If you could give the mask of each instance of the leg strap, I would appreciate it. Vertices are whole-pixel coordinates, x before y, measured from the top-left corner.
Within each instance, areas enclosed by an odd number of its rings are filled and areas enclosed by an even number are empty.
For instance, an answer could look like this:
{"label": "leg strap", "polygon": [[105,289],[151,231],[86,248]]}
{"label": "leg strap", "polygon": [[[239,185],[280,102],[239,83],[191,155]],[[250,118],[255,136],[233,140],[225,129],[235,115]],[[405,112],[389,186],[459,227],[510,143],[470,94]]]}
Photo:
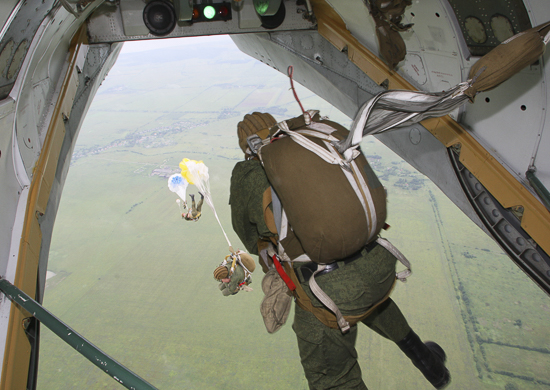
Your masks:
{"label": "leg strap", "polygon": [[331,298],[320,288],[315,280],[315,275],[321,272],[325,269],[326,265],[322,264],[318,264],[317,270],[314,272],[309,281],[309,285],[312,292],[318,300],[332,312],[333,312],[336,317],[338,325],[342,333],[348,332],[350,328],[350,324],[346,321],[344,317],[341,313],[337,306]]}
{"label": "leg strap", "polygon": [[[287,275],[288,275],[293,282],[296,288],[293,292],[296,299],[296,302],[301,308],[314,314],[317,319],[325,325],[334,329],[340,329],[337,318],[333,313],[326,308],[317,307],[313,305],[309,297],[301,285],[296,273],[290,264],[285,262],[283,265]],[[364,313],[357,315],[343,316],[344,320],[348,323],[350,327],[355,325],[369,316],[375,309],[389,298],[395,286],[396,282],[395,280],[391,287],[383,298],[372,306]]]}
{"label": "leg strap", "polygon": [[395,256],[407,269],[400,272],[396,274],[396,278],[403,282],[406,282],[406,278],[411,275],[412,271],[411,270],[411,265],[407,258],[392,244],[388,240],[378,237],[376,242],[382,246]]}

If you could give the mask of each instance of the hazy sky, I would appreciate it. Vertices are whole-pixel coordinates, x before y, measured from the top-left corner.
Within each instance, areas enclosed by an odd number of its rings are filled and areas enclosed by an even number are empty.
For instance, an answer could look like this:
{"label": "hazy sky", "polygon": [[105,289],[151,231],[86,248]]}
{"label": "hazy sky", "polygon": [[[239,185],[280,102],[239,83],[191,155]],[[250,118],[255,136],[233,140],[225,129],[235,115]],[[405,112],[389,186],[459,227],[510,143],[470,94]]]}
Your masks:
{"label": "hazy sky", "polygon": [[233,42],[228,35],[218,35],[214,36],[193,37],[175,38],[169,38],[138,41],[131,41],[125,42],[121,53],[133,53],[156,49],[174,47],[180,47],[188,45],[198,45],[212,43],[226,42],[229,44],[233,45]]}

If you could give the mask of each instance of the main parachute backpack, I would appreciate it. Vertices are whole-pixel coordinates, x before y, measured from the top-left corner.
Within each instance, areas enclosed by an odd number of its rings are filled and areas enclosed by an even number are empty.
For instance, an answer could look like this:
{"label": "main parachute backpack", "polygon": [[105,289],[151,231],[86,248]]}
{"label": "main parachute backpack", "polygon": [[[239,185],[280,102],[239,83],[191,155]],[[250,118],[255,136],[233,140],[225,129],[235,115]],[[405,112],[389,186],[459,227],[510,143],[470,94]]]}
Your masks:
{"label": "main parachute backpack", "polygon": [[[242,147],[246,155],[256,155],[261,162],[271,186],[263,195],[264,217],[268,226],[275,225],[270,231],[279,233],[277,239],[270,239],[277,248],[268,243],[263,250],[258,243],[261,258],[269,266],[268,257],[302,309],[312,312],[325,325],[347,332],[351,326],[367,316],[390,295],[391,289],[384,298],[364,313],[356,316],[343,316],[335,303],[319,286],[315,280],[316,275],[328,269],[331,263],[354,256],[373,241],[387,249],[406,266],[406,270],[395,275],[397,279],[404,280],[410,273],[410,265],[401,253],[387,241],[377,236],[385,224],[386,212],[386,193],[357,144],[349,146],[341,154],[337,149],[337,144],[348,138],[349,131],[337,123],[322,119],[317,111],[308,111],[302,116],[278,123],[270,129],[269,135],[256,133],[247,137],[248,150]],[[307,282],[313,294],[326,308],[314,307],[293,270],[297,263],[317,262],[316,269]],[[268,204],[272,205],[273,213],[266,213]]]}
{"label": "main parachute backpack", "polygon": [[258,155],[270,182],[283,207],[283,227],[278,227],[280,243],[290,258],[294,259],[304,252],[313,261],[319,263],[329,263],[342,259],[355,253],[375,239],[385,223],[386,213],[386,197],[385,190],[372,170],[362,152],[358,149],[351,150],[347,158],[341,155],[331,143],[345,139],[350,131],[337,123],[321,119],[317,110],[306,113],[312,120],[307,125],[303,115],[278,124],[270,130],[271,137],[263,141],[257,136],[251,136],[248,140],[251,150]]}

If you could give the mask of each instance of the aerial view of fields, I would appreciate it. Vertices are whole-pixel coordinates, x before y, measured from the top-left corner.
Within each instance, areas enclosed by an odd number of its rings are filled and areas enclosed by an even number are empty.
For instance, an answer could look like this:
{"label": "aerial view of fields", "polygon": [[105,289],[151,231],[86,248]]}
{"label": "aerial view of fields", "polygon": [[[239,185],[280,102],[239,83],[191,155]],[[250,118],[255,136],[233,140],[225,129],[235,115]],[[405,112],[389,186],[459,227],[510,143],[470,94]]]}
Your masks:
{"label": "aerial view of fields", "polygon": [[[236,126],[247,112],[268,111],[279,121],[301,114],[285,76],[240,52],[228,37],[200,38],[126,44],[95,98],[79,136],[57,216],[51,247],[44,306],[112,357],[160,389],[307,389],[292,328],[292,314],[282,330],[268,335],[258,308],[263,297],[260,266],[252,276],[252,290],[224,298],[211,274],[229,252],[225,238],[211,210],[205,205],[199,222],[183,221],[174,194],[167,188],[167,180],[183,158],[201,160],[209,167],[211,192],[218,216],[234,248],[244,249],[230,226],[229,185],[232,168],[243,156],[237,142]],[[446,351],[452,382],[448,389],[513,390],[550,389],[550,301],[487,235],[464,215],[431,181],[374,138],[366,137],[361,147],[388,192],[388,221],[392,228],[382,233],[412,261],[413,274],[406,283],[399,283],[392,295],[421,339],[437,341]],[[123,387],[42,326],[38,383],[38,390],[79,389],[119,389]],[[370,389],[430,389],[430,385],[396,346],[360,324],[357,348],[365,382]],[[300,85],[297,90],[305,109],[319,109],[323,115],[348,127],[352,120]],[[186,192],[197,194],[197,188],[190,185]]]}

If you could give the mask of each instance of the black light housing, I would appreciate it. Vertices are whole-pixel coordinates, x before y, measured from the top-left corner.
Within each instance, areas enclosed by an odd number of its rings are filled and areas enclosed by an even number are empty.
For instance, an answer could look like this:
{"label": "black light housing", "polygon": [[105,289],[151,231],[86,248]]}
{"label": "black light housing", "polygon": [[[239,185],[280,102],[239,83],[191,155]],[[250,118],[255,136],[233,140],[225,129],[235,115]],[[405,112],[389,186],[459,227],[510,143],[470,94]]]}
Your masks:
{"label": "black light housing", "polygon": [[176,25],[177,18],[174,6],[171,2],[164,0],[153,0],[146,5],[143,12],[143,16],[144,22],[151,34],[158,36],[162,36],[170,34],[172,32]]}
{"label": "black light housing", "polygon": [[200,4],[194,5],[193,9],[193,13],[192,22],[197,22],[227,21],[232,19],[232,15],[231,4],[227,2],[222,3],[208,4]]}
{"label": "black light housing", "polygon": [[274,15],[270,16],[263,16],[259,14],[260,19],[262,23],[262,27],[269,29],[274,29],[280,26],[283,22],[286,16],[286,9],[282,0],[278,9]]}

